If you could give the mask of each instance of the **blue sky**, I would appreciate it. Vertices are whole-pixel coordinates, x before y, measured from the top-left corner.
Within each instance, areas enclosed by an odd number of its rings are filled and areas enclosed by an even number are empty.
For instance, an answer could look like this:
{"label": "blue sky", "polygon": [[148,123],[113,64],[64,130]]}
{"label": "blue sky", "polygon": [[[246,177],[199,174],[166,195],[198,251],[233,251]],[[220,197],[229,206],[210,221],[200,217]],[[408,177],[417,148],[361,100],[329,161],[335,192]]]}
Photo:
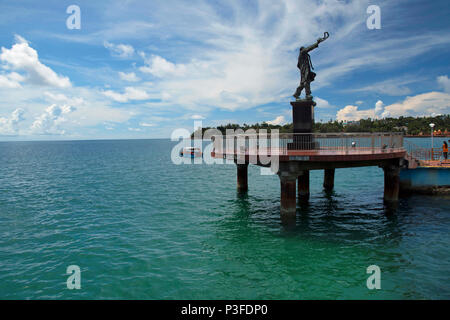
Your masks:
{"label": "blue sky", "polygon": [[[316,121],[351,120],[368,117],[450,114],[450,29],[448,1],[341,1],[282,0],[184,1],[51,1],[39,2],[31,1],[2,1],[0,7],[0,140],[37,140],[144,138],[167,138],[177,128],[193,129],[195,120],[202,120],[204,126],[213,126],[230,122],[243,124],[261,122],[283,123],[291,121],[290,101],[299,81],[299,73],[296,67],[298,47],[312,43],[327,30],[331,37],[310,54],[318,76],[311,86],[316,102]],[[381,10],[381,29],[369,30],[366,25],[368,5],[378,5]],[[81,10],[81,30],[68,29],[66,8],[77,4]]]}

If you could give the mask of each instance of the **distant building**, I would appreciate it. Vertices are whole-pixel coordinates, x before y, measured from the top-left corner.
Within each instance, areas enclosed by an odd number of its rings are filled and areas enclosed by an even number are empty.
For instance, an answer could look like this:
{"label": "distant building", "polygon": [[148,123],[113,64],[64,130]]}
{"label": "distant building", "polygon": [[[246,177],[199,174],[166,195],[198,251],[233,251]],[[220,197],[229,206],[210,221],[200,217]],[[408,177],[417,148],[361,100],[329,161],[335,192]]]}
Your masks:
{"label": "distant building", "polygon": [[355,125],[359,125],[360,123],[360,121],[350,120],[351,121],[344,120],[343,124],[344,126]]}
{"label": "distant building", "polygon": [[392,128],[395,130],[402,131],[406,133],[408,132],[408,127],[406,126],[396,126]]}

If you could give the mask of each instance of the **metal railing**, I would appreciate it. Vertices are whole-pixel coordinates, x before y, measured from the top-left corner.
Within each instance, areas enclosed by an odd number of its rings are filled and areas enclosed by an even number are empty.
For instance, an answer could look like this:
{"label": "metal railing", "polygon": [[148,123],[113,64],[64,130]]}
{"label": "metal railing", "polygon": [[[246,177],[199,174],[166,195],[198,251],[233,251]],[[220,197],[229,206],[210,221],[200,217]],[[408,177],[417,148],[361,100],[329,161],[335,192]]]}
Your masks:
{"label": "metal railing", "polygon": [[420,147],[413,143],[409,141],[405,141],[405,144],[406,150],[409,156],[417,160],[423,161],[438,160],[443,156],[443,153],[441,148],[426,148]]}
{"label": "metal railing", "polygon": [[403,133],[305,133],[303,134],[291,133],[269,134],[246,133],[240,134],[227,135],[219,138],[217,136],[214,141],[214,147],[217,152],[229,154],[260,153],[267,151],[276,152],[280,154],[286,154],[290,151],[299,150],[325,150],[334,151],[357,152],[365,151],[368,152],[387,152],[404,151],[403,144]]}

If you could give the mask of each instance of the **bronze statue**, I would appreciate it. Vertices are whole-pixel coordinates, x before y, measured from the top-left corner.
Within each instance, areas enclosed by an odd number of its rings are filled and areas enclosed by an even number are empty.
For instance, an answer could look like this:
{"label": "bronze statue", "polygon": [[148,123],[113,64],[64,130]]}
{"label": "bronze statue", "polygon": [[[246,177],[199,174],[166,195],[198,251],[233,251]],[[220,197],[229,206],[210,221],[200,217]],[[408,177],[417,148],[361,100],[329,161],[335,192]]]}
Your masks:
{"label": "bronze statue", "polygon": [[319,43],[325,41],[329,37],[329,33],[325,32],[323,38],[319,38],[316,43],[308,47],[301,47],[300,50],[297,67],[300,69],[301,77],[300,85],[297,89],[293,96],[298,100],[300,96],[303,89],[305,89],[306,99],[312,100],[310,85],[311,82],[314,81],[316,74],[311,70],[314,70],[311,60],[310,55],[307,53],[318,47]]}

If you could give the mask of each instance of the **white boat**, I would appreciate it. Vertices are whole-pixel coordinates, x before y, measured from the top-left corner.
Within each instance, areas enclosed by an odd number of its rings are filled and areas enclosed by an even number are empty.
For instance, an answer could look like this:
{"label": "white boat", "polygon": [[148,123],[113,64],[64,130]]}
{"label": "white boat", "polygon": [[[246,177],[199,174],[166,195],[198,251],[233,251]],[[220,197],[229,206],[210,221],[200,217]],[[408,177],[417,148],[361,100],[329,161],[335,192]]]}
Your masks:
{"label": "white boat", "polygon": [[192,147],[184,147],[180,152],[180,156],[189,156],[192,158],[197,157],[201,157],[202,155],[201,149],[200,148]]}

